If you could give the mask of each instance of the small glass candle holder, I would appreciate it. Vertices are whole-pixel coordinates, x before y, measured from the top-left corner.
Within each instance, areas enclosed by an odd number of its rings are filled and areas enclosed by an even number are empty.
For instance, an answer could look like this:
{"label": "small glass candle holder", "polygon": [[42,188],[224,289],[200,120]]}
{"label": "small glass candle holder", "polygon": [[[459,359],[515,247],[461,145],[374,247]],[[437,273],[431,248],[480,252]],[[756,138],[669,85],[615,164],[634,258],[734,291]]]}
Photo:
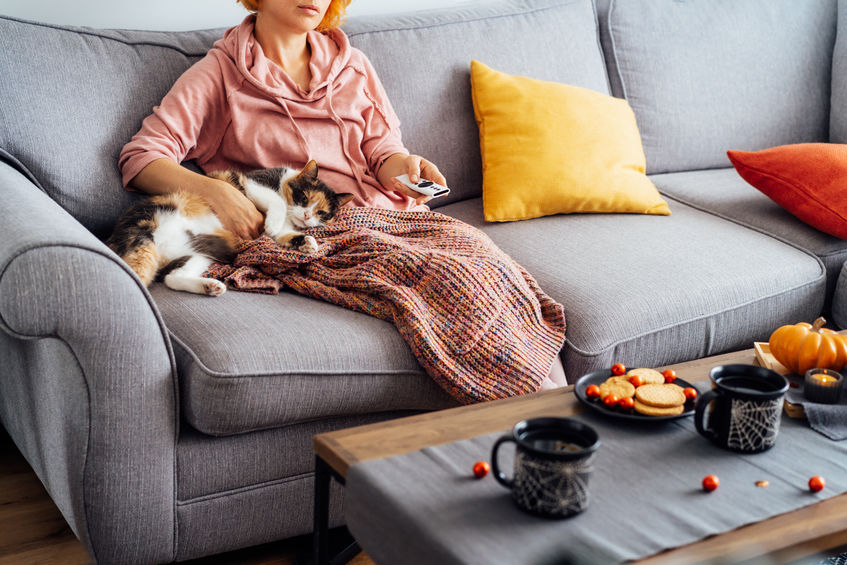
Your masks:
{"label": "small glass candle holder", "polygon": [[813,368],[805,372],[804,387],[804,395],[807,400],[818,403],[834,404],[840,401],[844,378],[840,373],[829,369]]}

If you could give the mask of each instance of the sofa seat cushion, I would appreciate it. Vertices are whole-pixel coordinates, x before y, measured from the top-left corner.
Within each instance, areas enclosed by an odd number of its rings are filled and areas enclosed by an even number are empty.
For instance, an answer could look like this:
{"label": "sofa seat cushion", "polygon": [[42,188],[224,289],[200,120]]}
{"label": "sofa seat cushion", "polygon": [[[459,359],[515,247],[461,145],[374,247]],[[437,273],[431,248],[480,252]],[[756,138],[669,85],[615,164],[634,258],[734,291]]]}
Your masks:
{"label": "sofa seat cushion", "polygon": [[794,0],[721,0],[699,1],[661,0],[612,0],[602,24],[609,27],[603,34],[616,77],[613,83],[618,84],[635,112],[644,142],[648,174],[728,166],[726,149],[757,150],[784,144],[828,140],[832,55],[836,31],[836,0],[806,2]]}
{"label": "sofa seat cushion", "polygon": [[291,293],[268,295],[231,291],[214,298],[170,290],[159,283],[150,288],[173,340],[179,375],[182,412],[192,426],[206,434],[228,435],[324,418],[400,410],[422,410],[444,408],[457,405],[421,368],[393,325],[372,317]]}
{"label": "sofa seat cushion", "polygon": [[758,190],[747,183],[734,168],[652,175],[651,179],[665,196],[765,233],[808,251],[821,259],[827,270],[827,298],[831,295],[843,264],[847,258],[847,242],[813,228],[796,218]]}
{"label": "sofa seat cushion", "polygon": [[294,424],[248,433],[216,437],[211,437],[185,425],[181,427],[177,449],[177,498],[183,506],[215,495],[223,497],[246,488],[258,488],[297,477],[311,475],[314,471],[313,439],[315,435],[344,428],[368,424],[409,415],[417,412],[384,412],[324,419]]}
{"label": "sofa seat cushion", "polygon": [[815,256],[760,233],[680,203],[671,203],[672,216],[602,214],[553,216],[511,223],[485,223],[478,199],[448,205],[443,211],[483,229],[495,242],[534,275],[545,292],[564,305],[568,327],[563,359],[569,382],[591,370],[611,366],[615,361],[630,365],[658,366],[752,346],[752,341],[766,339],[779,324],[814,318],[821,310],[824,292],[823,266]]}

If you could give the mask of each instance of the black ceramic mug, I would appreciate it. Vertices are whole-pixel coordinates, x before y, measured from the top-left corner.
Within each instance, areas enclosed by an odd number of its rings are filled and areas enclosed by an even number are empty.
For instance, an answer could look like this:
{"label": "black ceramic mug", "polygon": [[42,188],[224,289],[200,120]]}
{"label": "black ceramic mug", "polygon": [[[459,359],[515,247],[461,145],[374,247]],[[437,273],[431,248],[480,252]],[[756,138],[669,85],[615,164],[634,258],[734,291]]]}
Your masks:
{"label": "black ceramic mug", "polygon": [[[511,490],[513,500],[522,509],[531,513],[553,518],[563,518],[581,512],[588,506],[589,498],[587,487],[593,457],[600,443],[596,430],[583,423],[569,418],[536,418],[518,422],[510,433],[502,436],[494,444],[491,455],[494,476],[499,483]],[[514,442],[516,446],[513,479],[508,479],[498,466],[498,449],[504,442]]]}
{"label": "black ceramic mug", "polygon": [[[713,368],[710,373],[713,388],[700,396],[696,404],[695,423],[698,432],[720,446],[733,451],[744,453],[754,453],[766,450],[774,445],[779,429],[785,392],[790,388],[788,381],[776,372],[759,366],[739,364],[730,364]],[[706,409],[711,405],[712,409],[706,422]]]}

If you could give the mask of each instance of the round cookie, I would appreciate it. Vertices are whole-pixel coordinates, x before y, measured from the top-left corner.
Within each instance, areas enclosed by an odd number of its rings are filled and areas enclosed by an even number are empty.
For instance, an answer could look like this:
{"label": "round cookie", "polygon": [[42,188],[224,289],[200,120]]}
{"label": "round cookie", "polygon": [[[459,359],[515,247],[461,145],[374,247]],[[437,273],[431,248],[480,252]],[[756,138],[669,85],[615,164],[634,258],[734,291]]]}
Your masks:
{"label": "round cookie", "polygon": [[668,383],[664,386],[670,387],[674,387],[680,391],[681,392],[683,392],[683,396],[684,396],[683,387],[680,386],[674,383]]}
{"label": "round cookie", "polygon": [[659,372],[654,369],[648,368],[638,368],[629,370],[626,374],[627,377],[636,376],[640,376],[644,384],[663,384],[665,381],[664,376]]}
{"label": "round cookie", "polygon": [[684,410],[684,406],[682,405],[666,408],[657,407],[645,404],[641,402],[636,398],[634,402],[634,408],[636,412],[649,416],[672,416],[681,414]]}
{"label": "round cookie", "polygon": [[675,385],[659,384],[645,384],[635,390],[635,398],[643,404],[659,408],[671,408],[684,405],[686,398],[681,388]]}
{"label": "round cookie", "polygon": [[628,397],[632,397],[636,391],[635,387],[624,378],[620,376],[615,377],[611,377],[599,386],[600,390],[600,397],[603,398],[608,395],[612,394],[619,398]]}

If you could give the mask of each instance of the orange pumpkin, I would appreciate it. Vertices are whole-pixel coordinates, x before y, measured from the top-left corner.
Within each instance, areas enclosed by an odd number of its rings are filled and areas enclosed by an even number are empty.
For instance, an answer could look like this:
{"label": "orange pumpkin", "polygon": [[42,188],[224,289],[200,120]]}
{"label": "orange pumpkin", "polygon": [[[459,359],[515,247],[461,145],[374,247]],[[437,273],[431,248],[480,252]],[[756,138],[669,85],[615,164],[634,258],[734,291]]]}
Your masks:
{"label": "orange pumpkin", "polygon": [[774,331],[769,340],[770,351],[775,358],[793,373],[802,375],[810,368],[826,368],[838,371],[844,368],[847,363],[847,337],[823,327],[826,322],[824,318],[818,318],[813,324],[803,323],[783,326]]}

